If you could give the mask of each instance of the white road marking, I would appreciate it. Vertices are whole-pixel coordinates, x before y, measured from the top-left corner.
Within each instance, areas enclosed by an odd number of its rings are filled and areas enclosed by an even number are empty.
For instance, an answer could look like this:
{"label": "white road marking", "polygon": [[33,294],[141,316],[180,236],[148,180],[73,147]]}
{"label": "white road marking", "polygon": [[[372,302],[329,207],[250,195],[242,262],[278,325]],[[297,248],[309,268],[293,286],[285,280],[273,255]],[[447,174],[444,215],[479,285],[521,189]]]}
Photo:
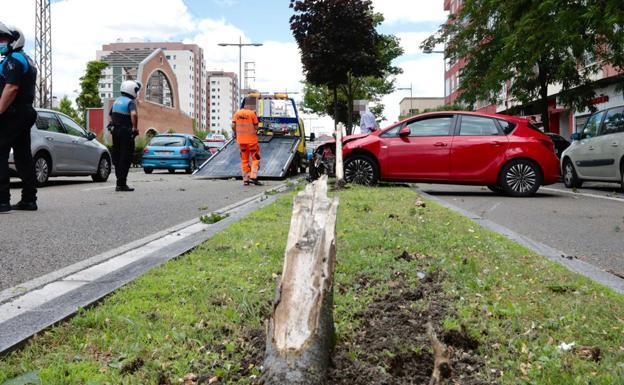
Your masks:
{"label": "white road marking", "polygon": [[619,198],[606,196],[595,194],[586,193],[578,192],[564,190],[554,188],[542,187],[541,190],[563,193],[565,194],[582,196],[601,199],[616,201],[620,202],[624,202],[624,198]]}
{"label": "white road marking", "polygon": [[117,187],[114,185],[110,185],[112,186],[95,187],[93,188],[83,189],[80,191],[85,192],[99,190],[109,189]]}

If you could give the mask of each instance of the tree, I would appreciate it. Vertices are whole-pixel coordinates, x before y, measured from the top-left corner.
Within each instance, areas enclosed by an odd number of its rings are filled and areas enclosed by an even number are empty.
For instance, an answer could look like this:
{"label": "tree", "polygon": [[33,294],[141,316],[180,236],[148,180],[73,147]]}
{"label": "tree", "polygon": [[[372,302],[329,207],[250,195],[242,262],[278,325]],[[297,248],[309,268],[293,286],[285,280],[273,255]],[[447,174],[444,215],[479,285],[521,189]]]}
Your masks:
{"label": "tree", "polygon": [[98,91],[98,86],[101,75],[101,71],[109,65],[105,62],[101,61],[91,61],[87,63],[87,67],[84,75],[80,79],[81,92],[76,101],[78,108],[78,112],[81,118],[81,123],[83,126],[86,119],[86,112],[87,108],[93,108],[102,107],[102,103]]}
{"label": "tree", "polygon": [[[384,119],[383,114],[384,106],[380,103],[381,97],[394,91],[395,80],[394,76],[402,73],[402,69],[392,65],[392,61],[403,54],[403,50],[400,45],[399,39],[392,35],[380,35],[378,50],[384,72],[378,77],[371,76],[355,77],[349,74],[346,83],[338,87],[338,103],[337,114],[333,107],[333,99],[330,89],[326,86],[317,86],[307,83],[304,88],[304,102],[303,107],[309,111],[319,114],[328,114],[338,121],[344,123],[348,134],[352,133],[354,118],[356,123],[359,122],[359,116],[353,112],[353,100],[366,100],[378,103],[371,109],[380,121]],[[375,27],[384,21],[382,14],[375,14]]]}
{"label": "tree", "polygon": [[350,79],[368,76],[379,77],[383,75],[384,66],[379,50],[382,45],[382,38],[375,28],[375,20],[371,0],[291,0],[290,7],[294,9],[295,14],[290,18],[290,26],[301,53],[301,58],[307,83],[317,86],[326,86],[332,91],[334,106],[334,116],[338,116],[338,87],[348,85]]}
{"label": "tree", "polygon": [[[548,114],[548,87],[556,84],[562,87],[558,98],[562,104],[575,110],[594,109],[591,102],[594,97],[592,76],[601,71],[604,60],[616,61],[605,54],[605,47],[614,46],[622,54],[622,32],[605,33],[613,30],[616,24],[622,25],[622,13],[616,6],[619,1],[599,0],[576,1],[560,0],[528,0],[516,1],[494,0],[466,0],[458,13],[450,16],[447,22],[433,35],[423,42],[420,48],[429,49],[440,43],[446,43],[446,56],[452,62],[466,58],[466,64],[461,71],[460,100],[472,106],[478,101],[497,102],[501,91],[506,85],[512,98],[525,105],[536,100],[546,131],[549,127]],[[609,18],[602,13],[610,10],[613,17]],[[611,4],[612,8],[605,7],[605,3]],[[620,55],[619,66],[623,62]]]}
{"label": "tree", "polygon": [[65,95],[61,100],[58,108],[54,109],[68,116],[72,119],[77,122],[80,122],[81,120],[77,111],[73,107],[71,100],[69,99],[67,95]]}

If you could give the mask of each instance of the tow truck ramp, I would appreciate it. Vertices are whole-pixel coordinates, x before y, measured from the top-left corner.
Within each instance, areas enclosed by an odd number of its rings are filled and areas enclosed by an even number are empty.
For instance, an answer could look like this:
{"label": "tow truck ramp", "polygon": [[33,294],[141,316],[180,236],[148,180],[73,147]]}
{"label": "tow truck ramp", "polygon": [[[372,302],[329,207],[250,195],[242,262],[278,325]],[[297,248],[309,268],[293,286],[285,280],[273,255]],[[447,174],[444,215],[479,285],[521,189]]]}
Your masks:
{"label": "tow truck ramp", "polygon": [[[259,178],[285,178],[292,163],[296,155],[298,146],[300,141],[300,137],[292,136],[260,136],[259,141],[261,158],[260,163]],[[242,178],[240,154],[238,143],[234,140],[230,140],[216,153],[202,164],[192,175],[198,179],[209,179]]]}

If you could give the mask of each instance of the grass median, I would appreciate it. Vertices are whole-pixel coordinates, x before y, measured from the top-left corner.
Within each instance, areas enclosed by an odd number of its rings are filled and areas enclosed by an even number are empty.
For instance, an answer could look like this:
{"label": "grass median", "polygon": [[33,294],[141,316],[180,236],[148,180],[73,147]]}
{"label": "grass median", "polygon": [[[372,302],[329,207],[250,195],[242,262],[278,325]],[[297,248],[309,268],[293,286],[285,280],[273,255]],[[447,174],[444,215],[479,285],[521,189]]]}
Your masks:
{"label": "grass median", "polygon": [[[432,202],[422,202],[416,192],[406,187],[381,186],[376,188],[352,187],[341,192],[337,232],[338,261],[335,279],[335,317],[337,340],[330,384],[427,384],[433,361],[424,325],[430,320],[442,341],[451,348],[453,374],[450,381],[460,384],[624,384],[624,298],[515,244]],[[281,273],[283,254],[289,227],[292,193],[220,233],[191,252],[151,272],[61,324],[38,335],[19,350],[0,358],[0,384],[210,384],[256,384],[259,378],[264,350],[264,321],[270,314],[277,275]]]}

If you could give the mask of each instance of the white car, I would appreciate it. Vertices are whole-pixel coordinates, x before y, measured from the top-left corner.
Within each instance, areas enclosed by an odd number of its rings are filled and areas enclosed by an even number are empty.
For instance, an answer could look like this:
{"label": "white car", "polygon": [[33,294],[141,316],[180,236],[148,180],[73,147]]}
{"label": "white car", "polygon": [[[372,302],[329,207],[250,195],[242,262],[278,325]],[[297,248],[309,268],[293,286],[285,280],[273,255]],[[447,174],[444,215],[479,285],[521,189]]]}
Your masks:
{"label": "white car", "polygon": [[[66,115],[56,111],[41,109],[36,109],[38,114],[37,119],[31,130],[31,147],[35,169],[36,182],[38,186],[45,185],[49,177],[60,176],[91,176],[94,182],[106,182],[111,172],[111,157],[107,148],[96,140],[96,135],[86,130]],[[17,175],[13,158],[12,150],[9,157],[9,167],[13,175]]]}
{"label": "white car", "polygon": [[561,157],[561,165],[564,182],[567,188],[576,188],[581,187],[584,181],[592,181],[615,182],[620,184],[624,190],[624,105],[596,112],[588,120],[581,132],[577,132],[572,135],[573,142],[563,153]]}

